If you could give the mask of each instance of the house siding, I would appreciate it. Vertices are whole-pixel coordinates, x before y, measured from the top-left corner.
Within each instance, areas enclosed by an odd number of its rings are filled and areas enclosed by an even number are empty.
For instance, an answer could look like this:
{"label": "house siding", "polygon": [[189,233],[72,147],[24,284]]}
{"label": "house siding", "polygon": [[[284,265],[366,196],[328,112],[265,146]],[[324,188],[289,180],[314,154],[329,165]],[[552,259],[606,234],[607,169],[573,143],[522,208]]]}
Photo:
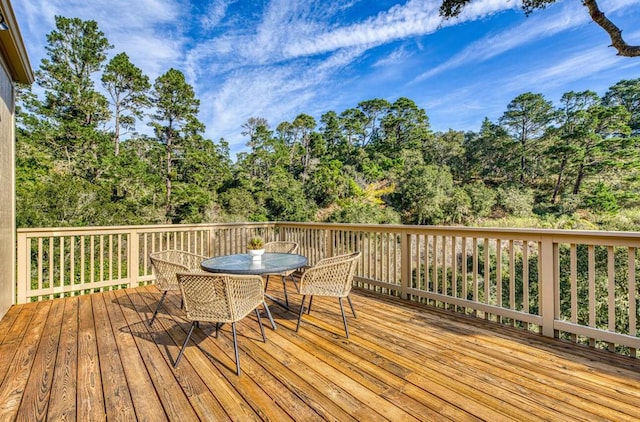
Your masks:
{"label": "house siding", "polygon": [[15,290],[15,196],[15,154],[14,131],[14,103],[15,89],[4,59],[0,58],[0,200],[0,317],[4,315],[14,302]]}

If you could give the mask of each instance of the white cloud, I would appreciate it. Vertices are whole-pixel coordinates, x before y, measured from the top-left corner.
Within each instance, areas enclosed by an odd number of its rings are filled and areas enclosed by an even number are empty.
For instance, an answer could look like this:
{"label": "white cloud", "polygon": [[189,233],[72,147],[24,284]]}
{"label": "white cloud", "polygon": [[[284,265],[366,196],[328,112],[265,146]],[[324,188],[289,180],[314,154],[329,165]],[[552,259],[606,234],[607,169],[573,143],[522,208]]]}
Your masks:
{"label": "white cloud", "polygon": [[529,18],[519,25],[505,30],[496,35],[486,37],[470,44],[460,52],[442,64],[418,76],[413,82],[418,82],[430,78],[448,70],[470,63],[476,64],[533,41],[552,36],[561,31],[573,28],[588,21],[588,15],[581,10],[582,6],[576,3],[567,6],[559,13],[549,16],[536,15]]}
{"label": "white cloud", "polygon": [[614,55],[603,46],[597,46],[569,56],[562,60],[544,69],[539,69],[521,74],[507,82],[504,89],[511,90],[515,90],[523,86],[534,86],[539,91],[563,86],[577,80],[583,79],[607,69],[621,65],[629,59]]}
{"label": "white cloud", "polygon": [[234,1],[220,0],[214,0],[207,9],[207,13],[200,18],[201,25],[205,30],[209,30],[216,27],[225,17],[229,6]]}
{"label": "white cloud", "polygon": [[[595,25],[591,20],[585,7],[581,3],[573,2],[560,5],[560,10],[554,13],[539,11],[515,27],[506,29],[497,34],[475,41],[447,61],[415,78],[414,83],[433,77],[445,71],[471,63],[476,64],[487,60],[508,51],[538,40],[551,37],[559,33],[573,29],[588,23]],[[633,3],[640,3],[638,0],[616,0],[602,3],[601,10],[605,10],[608,14],[612,14],[625,7],[629,7]],[[474,6],[473,2],[468,6]]]}
{"label": "white cloud", "polygon": [[[458,76],[461,86],[451,86],[442,73],[465,72],[466,65],[485,61],[543,38],[554,40],[567,29],[591,23],[580,2],[562,2],[548,10],[536,12],[521,25],[513,28],[493,27],[494,34],[481,40],[468,39],[467,47],[425,74],[410,87],[405,86],[425,65],[441,58],[431,56],[436,49],[430,48],[428,35],[445,26],[482,19],[492,26],[491,16],[501,11],[519,7],[519,0],[473,0],[458,19],[442,21],[438,13],[439,1],[404,0],[385,10],[381,4],[359,0],[273,0],[249,2],[234,0],[208,0],[197,3],[183,0],[43,0],[19,0],[14,5],[34,68],[45,54],[46,34],[54,29],[54,15],[96,20],[114,47],[112,54],[124,51],[152,80],[172,67],[183,70],[201,100],[201,119],[207,127],[207,136],[213,139],[227,138],[235,151],[246,142],[240,136],[240,126],[250,117],[266,117],[274,126],[301,113],[311,114],[350,107],[367,98],[404,95],[428,105],[427,110],[451,110],[452,121],[465,121],[486,104],[487,109],[499,101],[497,96],[482,96],[482,87],[491,86],[509,96],[512,85],[530,86],[531,81],[567,81],[571,66],[580,67],[576,77],[588,75],[610,66],[638,68],[623,60],[616,62],[615,54],[594,56],[601,64],[589,62],[588,58],[567,54],[563,61],[551,61],[518,77],[505,72],[494,81],[470,81]],[[639,4],[640,0],[603,0],[601,6],[608,16],[634,10],[631,4]],[[433,84],[441,88],[436,99],[427,97]],[[383,86],[391,81],[396,85],[383,92]],[[192,13],[196,9],[203,13],[198,16]]]}

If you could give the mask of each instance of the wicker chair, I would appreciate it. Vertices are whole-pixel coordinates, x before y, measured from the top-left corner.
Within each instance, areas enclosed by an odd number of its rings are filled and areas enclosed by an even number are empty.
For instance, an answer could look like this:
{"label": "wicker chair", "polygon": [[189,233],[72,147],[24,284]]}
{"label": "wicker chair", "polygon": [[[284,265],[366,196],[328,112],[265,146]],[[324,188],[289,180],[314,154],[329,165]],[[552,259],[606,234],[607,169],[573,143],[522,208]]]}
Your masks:
{"label": "wicker chair", "polygon": [[[222,324],[231,322],[232,328],[237,375],[240,375],[240,363],[237,342],[236,323],[253,311],[255,312],[264,342],[267,342],[259,311],[257,307],[262,304],[270,320],[272,320],[268,307],[264,299],[264,293],[262,277],[253,275],[239,275],[204,273],[178,273],[177,277],[183,297],[186,318],[192,321],[189,331],[177,358],[174,364],[174,369],[178,366],[194,328],[200,322],[215,322],[215,338]],[[272,328],[276,328],[272,322]]]}
{"label": "wicker chair", "polygon": [[200,271],[200,263],[207,257],[192,253],[178,250],[166,250],[153,253],[149,255],[153,269],[156,275],[156,287],[163,292],[162,296],[149,323],[151,327],[166,296],[169,291],[178,291],[180,290],[176,276],[176,272],[183,272]]}
{"label": "wicker chair", "polygon": [[337,297],[340,305],[346,337],[349,338],[347,321],[342,302],[342,298],[346,297],[348,301],[354,317],[357,317],[349,295],[351,288],[356,266],[362,252],[355,252],[353,253],[321,259],[316,265],[306,270],[303,274],[298,285],[298,292],[303,295],[296,330],[298,332],[304,310],[304,305],[306,296],[310,296],[308,313],[311,312],[312,301],[314,296],[320,296]]}
{"label": "wicker chair", "polygon": [[[289,241],[273,241],[265,244],[265,252],[280,253],[296,253],[299,247],[298,243]],[[270,276],[274,275],[281,276],[285,300],[286,307],[288,308],[289,305],[286,284],[286,276],[290,277],[295,286],[295,280],[292,275],[295,270],[291,270],[283,273],[277,274],[266,274],[265,292],[266,291],[268,284]]]}

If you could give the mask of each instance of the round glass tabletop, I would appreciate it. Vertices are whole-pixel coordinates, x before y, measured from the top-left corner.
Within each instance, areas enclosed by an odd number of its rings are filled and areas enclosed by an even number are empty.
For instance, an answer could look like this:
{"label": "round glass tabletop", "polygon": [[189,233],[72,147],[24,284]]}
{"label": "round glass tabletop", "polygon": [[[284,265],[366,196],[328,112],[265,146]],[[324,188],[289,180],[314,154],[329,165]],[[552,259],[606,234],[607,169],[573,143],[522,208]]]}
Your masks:
{"label": "round glass tabletop", "polygon": [[306,257],[298,254],[282,253],[265,253],[258,259],[254,259],[248,254],[239,254],[219,256],[206,259],[201,264],[202,269],[209,272],[219,273],[240,274],[248,274],[257,275],[271,273],[281,273],[290,270],[300,268],[306,265],[308,261]]}

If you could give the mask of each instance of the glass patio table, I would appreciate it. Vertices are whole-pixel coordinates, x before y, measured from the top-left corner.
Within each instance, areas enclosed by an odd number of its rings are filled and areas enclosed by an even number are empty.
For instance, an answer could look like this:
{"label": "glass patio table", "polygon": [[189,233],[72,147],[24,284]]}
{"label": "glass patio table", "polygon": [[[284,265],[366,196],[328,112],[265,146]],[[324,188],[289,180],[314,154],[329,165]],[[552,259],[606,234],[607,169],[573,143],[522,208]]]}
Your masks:
{"label": "glass patio table", "polygon": [[[254,259],[248,254],[238,254],[218,256],[207,259],[201,262],[201,267],[204,271],[218,273],[253,275],[278,274],[306,266],[308,261],[306,257],[300,254],[282,253],[272,253],[266,252],[258,259]],[[265,292],[265,296],[279,305],[287,309],[287,306]]]}

